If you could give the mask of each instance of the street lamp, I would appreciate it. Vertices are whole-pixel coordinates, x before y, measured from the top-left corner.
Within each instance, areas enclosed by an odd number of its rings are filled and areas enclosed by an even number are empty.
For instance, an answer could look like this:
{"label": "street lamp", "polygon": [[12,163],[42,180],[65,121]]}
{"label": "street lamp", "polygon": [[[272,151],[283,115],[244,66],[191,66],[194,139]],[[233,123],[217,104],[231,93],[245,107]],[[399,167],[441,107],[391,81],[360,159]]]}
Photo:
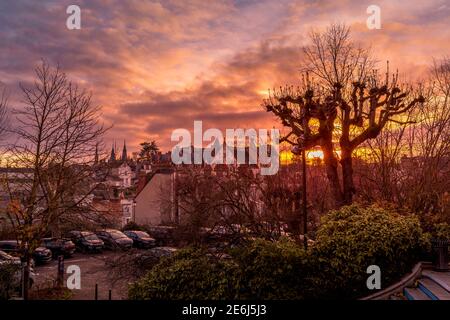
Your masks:
{"label": "street lamp", "polygon": [[137,201],[133,200],[132,207],[132,221],[135,223],[136,222],[135,219],[136,206],[136,202]]}
{"label": "street lamp", "polygon": [[298,155],[301,153],[302,157],[302,204],[303,226],[303,237],[304,247],[306,251],[307,249],[307,235],[306,237],[307,231],[307,198],[306,189],[307,185],[306,176],[306,152],[305,148],[300,146],[301,144],[299,141],[298,145],[293,146],[291,150],[293,154]]}

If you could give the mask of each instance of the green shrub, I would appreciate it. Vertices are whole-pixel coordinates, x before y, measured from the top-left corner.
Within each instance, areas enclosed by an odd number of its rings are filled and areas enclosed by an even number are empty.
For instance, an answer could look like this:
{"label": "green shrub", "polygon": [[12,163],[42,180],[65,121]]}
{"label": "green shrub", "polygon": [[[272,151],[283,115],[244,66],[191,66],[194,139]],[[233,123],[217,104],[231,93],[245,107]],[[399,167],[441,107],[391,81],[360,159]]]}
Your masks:
{"label": "green shrub", "polygon": [[234,264],[229,261],[222,261],[214,259],[208,255],[204,250],[196,249],[187,249],[177,252],[173,257],[167,258],[163,258],[161,262],[154,267],[146,276],[139,281],[131,285],[129,289],[129,299],[145,299],[143,300],[156,299],[186,300],[193,299],[234,299],[236,296],[236,285],[233,276],[236,273]]}
{"label": "green shrub", "polygon": [[440,240],[450,240],[450,225],[447,223],[434,224],[432,234],[433,238]]}
{"label": "green shrub", "polygon": [[157,265],[143,278],[130,287],[129,294],[130,299],[293,299],[316,298],[357,298],[370,293],[366,286],[366,281],[369,276],[366,272],[368,266],[375,265],[380,266],[382,279],[381,288],[385,288],[410,271],[414,263],[418,261],[424,248],[430,245],[422,231],[417,218],[412,216],[402,216],[394,212],[374,206],[366,207],[352,205],[333,211],[323,219],[314,247],[305,252],[303,248],[292,241],[284,239],[274,242],[258,239],[229,251],[231,259],[224,260],[214,259],[203,250],[183,250],[172,257],[162,261]]}
{"label": "green shrub", "polygon": [[368,266],[375,265],[380,266],[382,279],[382,288],[386,287],[411,270],[413,264],[419,260],[422,253],[429,244],[420,227],[419,220],[413,216],[401,216],[392,211],[374,206],[364,207],[356,205],[351,205],[332,212],[323,218],[322,224],[317,233],[316,244],[312,253],[319,259],[320,270],[316,277],[317,293],[322,296],[329,297],[341,297],[351,298],[361,296],[369,292],[366,286],[366,280],[368,276],[366,272]]}
{"label": "green shrub", "polygon": [[303,248],[292,241],[285,239],[274,242],[258,239],[243,247],[235,249],[231,252],[231,256],[238,266],[239,274],[235,275],[240,285],[239,299],[299,299],[306,298],[308,293],[313,288],[310,280],[316,266],[312,260],[312,256],[308,255]]}
{"label": "green shrub", "polygon": [[311,274],[314,265],[308,262],[309,258],[302,248],[290,241],[271,242],[259,239],[245,246],[230,251],[231,259],[220,260],[210,257],[205,251],[192,249],[181,251],[171,258],[164,260],[153,268],[145,277],[131,286],[129,292],[129,299],[288,299],[301,299],[311,286],[307,281],[307,276]]}

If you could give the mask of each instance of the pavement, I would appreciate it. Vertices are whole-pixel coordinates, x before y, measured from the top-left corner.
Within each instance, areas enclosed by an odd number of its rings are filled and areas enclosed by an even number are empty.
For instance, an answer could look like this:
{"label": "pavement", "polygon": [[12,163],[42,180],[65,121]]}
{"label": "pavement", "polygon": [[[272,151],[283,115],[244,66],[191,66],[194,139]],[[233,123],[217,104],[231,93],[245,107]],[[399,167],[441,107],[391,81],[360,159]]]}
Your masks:
{"label": "pavement", "polygon": [[[118,281],[114,283],[108,278],[108,269],[105,264],[106,261],[115,257],[122,253],[111,251],[106,251],[102,253],[92,254],[76,253],[70,258],[66,258],[64,262],[64,267],[66,272],[69,265],[75,265],[79,267],[81,272],[80,281],[81,279],[81,288],[72,290],[71,300],[95,300],[95,285],[98,284],[98,300],[109,300],[109,290],[111,290],[111,300],[121,300],[127,298],[127,291],[128,283],[125,281]],[[34,290],[41,288],[50,287],[57,280],[58,264],[58,260],[52,260],[49,264],[34,267],[37,274],[35,278]],[[67,279],[70,274],[65,273],[65,277],[64,286]]]}

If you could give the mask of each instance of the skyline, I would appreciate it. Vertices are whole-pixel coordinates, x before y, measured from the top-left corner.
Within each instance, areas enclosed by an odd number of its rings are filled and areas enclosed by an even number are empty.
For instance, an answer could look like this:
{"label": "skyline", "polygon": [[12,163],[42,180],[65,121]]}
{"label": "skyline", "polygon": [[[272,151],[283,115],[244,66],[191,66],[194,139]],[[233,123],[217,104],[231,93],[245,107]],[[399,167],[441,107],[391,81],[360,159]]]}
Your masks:
{"label": "skyline", "polygon": [[381,11],[381,30],[369,30],[366,25],[368,1],[344,1],[337,3],[330,1],[227,1],[204,4],[200,1],[177,2],[173,1],[134,1],[132,5],[111,0],[92,3],[88,1],[76,1],[81,9],[81,30],[68,30],[65,26],[69,1],[22,2],[4,1],[0,4],[0,35],[9,44],[0,48],[0,81],[9,93],[10,107],[20,106],[19,81],[25,85],[32,79],[34,68],[42,57],[52,64],[58,63],[71,80],[93,93],[94,102],[103,107],[103,119],[106,125],[114,125],[105,138],[106,152],[114,139],[121,141],[126,138],[129,153],[137,151],[141,142],[155,139],[163,151],[168,151],[175,143],[170,142],[170,133],[177,128],[191,128],[194,120],[202,120],[206,127],[223,128],[282,128],[274,116],[264,111],[260,105],[269,88],[299,83],[301,56],[301,47],[307,44],[308,32],[313,28],[320,31],[333,22],[346,23],[352,30],[352,37],[364,46],[370,46],[381,64],[386,60],[403,75],[417,79],[423,78],[433,58],[440,58],[449,48],[450,32],[445,24],[450,12],[450,5],[438,0],[423,3],[411,0],[406,7],[401,1],[378,1]]}

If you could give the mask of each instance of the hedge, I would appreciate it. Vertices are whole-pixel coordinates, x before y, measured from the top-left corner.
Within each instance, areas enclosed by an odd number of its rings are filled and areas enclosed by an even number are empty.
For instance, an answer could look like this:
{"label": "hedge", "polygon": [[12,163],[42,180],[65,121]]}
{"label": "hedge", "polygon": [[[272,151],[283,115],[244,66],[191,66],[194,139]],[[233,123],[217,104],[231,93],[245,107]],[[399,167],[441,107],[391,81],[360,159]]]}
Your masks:
{"label": "hedge", "polygon": [[317,233],[316,244],[312,253],[319,260],[317,280],[317,295],[332,298],[353,298],[370,293],[366,287],[367,267],[371,265],[379,265],[381,272],[381,284],[383,288],[396,281],[411,270],[415,262],[419,261],[423,253],[429,249],[429,239],[422,231],[418,218],[414,216],[402,216],[388,209],[384,209],[374,205],[367,207],[352,205],[333,211],[322,219],[322,223]]}
{"label": "hedge", "polygon": [[172,257],[166,257],[145,276],[144,278],[130,286],[129,291],[129,299],[166,299],[175,300],[180,299],[184,300],[195,299],[205,300],[206,299],[233,299],[236,295],[236,284],[233,276],[236,272],[236,268],[234,263],[225,261],[216,261],[207,255],[206,252],[200,249],[185,249],[178,252]]}
{"label": "hedge", "polygon": [[408,272],[429,244],[428,238],[423,234],[417,218],[413,216],[402,216],[394,212],[374,206],[367,207],[352,205],[333,211],[324,218],[318,231],[315,245],[307,251],[292,241],[285,239],[274,242],[258,239],[228,252],[231,259],[215,259],[203,249],[194,249],[182,250],[173,257],[165,259],[151,269],[145,277],[130,286],[129,299],[296,299],[319,298],[356,298],[367,294],[366,280],[369,275],[365,272],[370,264],[380,266],[382,278],[382,288],[386,287]]}

